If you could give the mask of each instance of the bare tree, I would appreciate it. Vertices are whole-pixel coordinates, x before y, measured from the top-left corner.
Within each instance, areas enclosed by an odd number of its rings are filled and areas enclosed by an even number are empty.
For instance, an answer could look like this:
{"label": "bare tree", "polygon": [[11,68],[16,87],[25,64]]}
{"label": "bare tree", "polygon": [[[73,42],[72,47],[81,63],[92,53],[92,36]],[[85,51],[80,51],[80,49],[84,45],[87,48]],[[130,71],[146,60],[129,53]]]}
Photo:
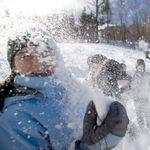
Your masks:
{"label": "bare tree", "polygon": [[98,32],[99,20],[100,11],[102,11],[100,9],[103,4],[104,4],[105,0],[78,0],[81,2],[85,5],[86,8],[90,9],[90,11],[92,11],[94,15],[95,13],[96,21],[96,42],[99,43],[99,38],[98,34],[99,30]]}
{"label": "bare tree", "polygon": [[115,12],[116,12],[115,19],[116,24],[120,25],[121,27],[120,26],[119,37],[120,35],[119,39],[121,39],[123,43],[125,43],[127,38],[126,31],[127,31],[126,26],[127,26],[129,22],[128,19],[129,5],[128,0],[118,0],[116,6],[117,4],[117,8]]}
{"label": "bare tree", "polygon": [[142,11],[141,2],[138,0],[134,0],[131,8],[132,12],[131,19],[132,17],[132,23],[134,26],[134,31],[133,29],[135,38],[135,39],[133,40],[138,41],[141,36],[142,38],[142,31],[141,26],[143,23],[142,18],[143,12]]}
{"label": "bare tree", "polygon": [[148,42],[150,42],[149,38],[150,40],[150,33],[149,35],[150,31],[150,23],[149,25],[150,17],[150,1],[148,0],[143,0],[142,6],[143,6],[141,11],[142,17],[142,35],[144,39]]}
{"label": "bare tree", "polygon": [[106,27],[107,32],[105,36],[106,38],[107,43],[109,43],[110,39],[110,34],[109,27],[109,23],[111,23],[112,19],[112,13],[111,9],[110,2],[109,0],[105,0],[105,5],[103,6],[101,11],[103,15],[106,15],[105,20],[106,25],[107,23],[107,29]]}

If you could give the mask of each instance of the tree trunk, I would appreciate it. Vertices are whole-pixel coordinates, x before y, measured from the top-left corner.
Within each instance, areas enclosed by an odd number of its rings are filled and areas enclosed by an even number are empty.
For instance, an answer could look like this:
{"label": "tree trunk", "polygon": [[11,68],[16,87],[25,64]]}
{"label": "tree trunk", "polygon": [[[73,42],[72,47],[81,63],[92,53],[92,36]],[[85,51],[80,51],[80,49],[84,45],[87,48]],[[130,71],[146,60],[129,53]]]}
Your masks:
{"label": "tree trunk", "polygon": [[98,32],[98,24],[99,26],[98,21],[98,11],[99,7],[98,4],[98,0],[96,0],[96,43],[99,43]]}

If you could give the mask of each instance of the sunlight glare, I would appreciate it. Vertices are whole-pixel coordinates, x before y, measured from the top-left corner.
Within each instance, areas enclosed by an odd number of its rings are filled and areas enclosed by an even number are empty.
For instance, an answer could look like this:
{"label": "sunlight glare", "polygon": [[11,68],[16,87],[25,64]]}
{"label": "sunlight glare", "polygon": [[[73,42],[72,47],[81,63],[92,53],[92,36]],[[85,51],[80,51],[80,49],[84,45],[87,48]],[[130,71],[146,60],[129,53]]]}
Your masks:
{"label": "sunlight glare", "polygon": [[53,0],[55,1],[49,0],[18,0],[9,1],[11,0],[7,0],[5,1],[1,1],[0,3],[0,7],[4,7],[2,8],[5,9],[12,11],[11,12],[19,13],[20,12],[24,14],[34,14],[41,15],[50,12],[54,11],[58,11],[65,8],[69,9],[72,8],[81,8],[81,6],[78,1],[79,0]]}

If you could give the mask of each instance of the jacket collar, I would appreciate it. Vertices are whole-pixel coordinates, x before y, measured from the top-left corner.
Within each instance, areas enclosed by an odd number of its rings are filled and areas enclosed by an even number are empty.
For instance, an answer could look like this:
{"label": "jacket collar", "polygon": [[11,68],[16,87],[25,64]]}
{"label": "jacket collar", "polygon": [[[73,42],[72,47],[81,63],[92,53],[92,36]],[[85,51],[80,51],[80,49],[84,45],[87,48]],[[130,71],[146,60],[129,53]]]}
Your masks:
{"label": "jacket collar", "polygon": [[[15,78],[15,89],[13,89],[13,92],[11,96],[13,96],[13,97],[9,97],[5,99],[4,103],[4,107],[5,109],[10,105],[18,103],[29,100],[36,97],[39,97],[61,100],[63,93],[64,95],[65,90],[61,83],[57,78],[56,76],[50,77],[23,77],[19,75]],[[21,94],[24,93],[26,94]],[[14,93],[14,96],[13,95]]]}
{"label": "jacket collar", "polygon": [[136,71],[136,74],[139,76],[144,76],[145,72],[146,71],[142,72]]}
{"label": "jacket collar", "polygon": [[60,92],[62,93],[64,91],[64,87],[62,86],[61,82],[56,76],[50,77],[23,77],[19,75],[18,75],[15,80],[15,84],[18,85],[27,87],[31,88],[35,88],[37,91],[42,93],[46,96],[51,97],[51,95],[56,95]]}
{"label": "jacket collar", "polygon": [[18,75],[17,75],[15,79],[15,83],[16,85],[20,85],[22,86],[34,88],[38,89],[42,89],[46,88],[45,89],[52,85],[56,85],[57,81],[58,80],[56,76],[50,77],[26,77]]}

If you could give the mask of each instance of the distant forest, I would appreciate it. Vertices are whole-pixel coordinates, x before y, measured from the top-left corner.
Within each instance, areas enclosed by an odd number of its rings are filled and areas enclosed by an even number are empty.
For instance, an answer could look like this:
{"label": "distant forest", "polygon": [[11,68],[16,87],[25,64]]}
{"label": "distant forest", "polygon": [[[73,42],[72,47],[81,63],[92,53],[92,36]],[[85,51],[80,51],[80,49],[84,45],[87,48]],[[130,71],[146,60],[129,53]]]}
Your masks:
{"label": "distant forest", "polygon": [[103,42],[108,43],[120,41],[123,43],[129,42],[132,45],[140,40],[144,40],[145,42],[150,43],[150,0],[118,0],[114,3],[112,3],[108,0],[79,0],[86,5],[81,12],[73,11],[62,10],[61,12],[57,12],[52,14],[47,14],[47,16],[35,16],[31,18],[45,25],[47,29],[55,38],[59,42],[79,42],[98,43]]}

